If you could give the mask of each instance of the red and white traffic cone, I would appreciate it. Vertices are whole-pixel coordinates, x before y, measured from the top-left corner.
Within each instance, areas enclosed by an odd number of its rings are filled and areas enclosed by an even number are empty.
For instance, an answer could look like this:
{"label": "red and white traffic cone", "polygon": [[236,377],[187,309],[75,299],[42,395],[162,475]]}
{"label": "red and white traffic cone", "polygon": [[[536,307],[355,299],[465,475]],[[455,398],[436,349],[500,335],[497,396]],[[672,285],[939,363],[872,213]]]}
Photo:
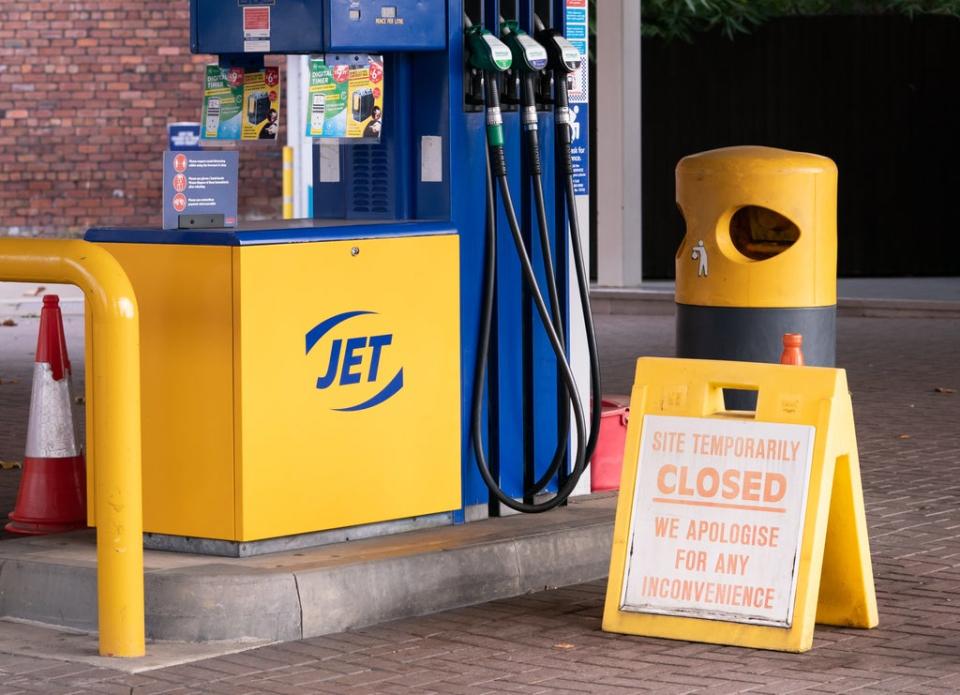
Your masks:
{"label": "red and white traffic cone", "polygon": [[70,368],[58,296],[46,295],[43,299],[33,381],[24,464],[14,512],[9,513],[10,522],[5,526],[8,532],[25,535],[40,535],[67,531],[86,527],[86,491],[84,458],[79,446],[70,390]]}

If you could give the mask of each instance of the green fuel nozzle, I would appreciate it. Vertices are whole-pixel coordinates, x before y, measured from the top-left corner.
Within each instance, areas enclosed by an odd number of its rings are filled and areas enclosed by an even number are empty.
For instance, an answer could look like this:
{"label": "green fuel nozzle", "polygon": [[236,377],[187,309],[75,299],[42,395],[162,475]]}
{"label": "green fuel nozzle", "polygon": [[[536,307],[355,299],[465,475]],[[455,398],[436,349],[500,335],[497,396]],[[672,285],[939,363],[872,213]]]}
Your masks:
{"label": "green fuel nozzle", "polygon": [[466,36],[470,54],[469,60],[471,66],[484,72],[497,73],[503,72],[509,69],[512,63],[512,54],[510,49],[494,35],[480,25],[475,25],[466,29]]}
{"label": "green fuel nozzle", "polygon": [[500,40],[480,25],[472,25],[465,30],[470,55],[469,62],[472,67],[485,73],[486,130],[488,143],[491,153],[491,163],[496,174],[506,176],[505,157],[503,151],[504,136],[496,75],[510,69],[512,62],[511,50]]}

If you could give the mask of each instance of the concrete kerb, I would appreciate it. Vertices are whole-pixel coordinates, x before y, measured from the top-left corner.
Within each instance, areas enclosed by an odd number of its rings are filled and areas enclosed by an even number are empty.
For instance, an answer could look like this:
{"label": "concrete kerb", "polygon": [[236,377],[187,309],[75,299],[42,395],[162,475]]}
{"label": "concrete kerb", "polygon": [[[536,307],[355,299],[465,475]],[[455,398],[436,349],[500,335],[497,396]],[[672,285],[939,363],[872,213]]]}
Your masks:
{"label": "concrete kerb", "polygon": [[[601,500],[602,509],[585,518],[553,513],[568,523],[536,523],[531,530],[505,519],[391,537],[339,544],[318,552],[278,553],[249,561],[147,551],[145,581],[147,634],[150,639],[175,642],[252,641],[278,642],[312,637],[602,578],[608,569],[615,498]],[[95,632],[97,623],[96,567],[93,558],[93,531],[64,535],[58,543],[17,540],[0,543],[0,616]]]}
{"label": "concrete kerb", "polygon": [[296,579],[292,573],[249,568],[239,569],[226,564],[211,564],[192,568],[173,569],[147,574],[146,589],[146,608],[147,634],[150,639],[195,642],[246,640],[288,641],[302,638],[301,609]]}
{"label": "concrete kerb", "polygon": [[296,573],[303,607],[303,636],[307,638],[472,604],[513,596],[521,593],[515,543],[501,543],[470,548],[386,559],[378,562],[375,568],[361,564]]}
{"label": "concrete kerb", "polygon": [[[22,619],[89,632],[97,632],[98,620],[97,589],[97,570],[95,562],[88,565],[40,563],[25,559],[7,560],[0,567],[0,616]],[[16,541],[4,541],[5,545]]]}

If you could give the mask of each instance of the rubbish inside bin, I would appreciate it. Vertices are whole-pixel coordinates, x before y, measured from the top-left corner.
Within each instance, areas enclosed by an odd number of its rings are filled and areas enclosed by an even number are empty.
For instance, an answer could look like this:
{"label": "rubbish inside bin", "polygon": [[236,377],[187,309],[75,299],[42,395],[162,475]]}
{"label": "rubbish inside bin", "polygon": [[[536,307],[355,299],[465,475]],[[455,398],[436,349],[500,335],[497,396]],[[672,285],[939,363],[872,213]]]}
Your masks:
{"label": "rubbish inside bin", "polygon": [[629,412],[629,407],[613,401],[603,400],[599,435],[595,452],[591,460],[591,492],[615,490],[619,488]]}
{"label": "rubbish inside bin", "polygon": [[800,231],[796,224],[781,214],[767,208],[752,205],[740,208],[732,217],[729,228],[732,242],[737,250],[751,260],[764,260],[778,255],[789,248],[799,239]]}

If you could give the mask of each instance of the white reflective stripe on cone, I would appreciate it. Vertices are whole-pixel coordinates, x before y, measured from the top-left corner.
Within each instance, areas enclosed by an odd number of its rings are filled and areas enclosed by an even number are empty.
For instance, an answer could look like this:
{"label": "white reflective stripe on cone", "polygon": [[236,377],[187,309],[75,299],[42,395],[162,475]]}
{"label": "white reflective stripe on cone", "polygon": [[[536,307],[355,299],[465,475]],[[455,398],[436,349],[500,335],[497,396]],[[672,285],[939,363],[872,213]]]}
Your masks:
{"label": "white reflective stripe on cone", "polygon": [[69,380],[66,376],[58,381],[54,379],[51,367],[48,363],[35,363],[25,456],[32,458],[64,458],[77,456],[79,452],[76,440],[69,386]]}

